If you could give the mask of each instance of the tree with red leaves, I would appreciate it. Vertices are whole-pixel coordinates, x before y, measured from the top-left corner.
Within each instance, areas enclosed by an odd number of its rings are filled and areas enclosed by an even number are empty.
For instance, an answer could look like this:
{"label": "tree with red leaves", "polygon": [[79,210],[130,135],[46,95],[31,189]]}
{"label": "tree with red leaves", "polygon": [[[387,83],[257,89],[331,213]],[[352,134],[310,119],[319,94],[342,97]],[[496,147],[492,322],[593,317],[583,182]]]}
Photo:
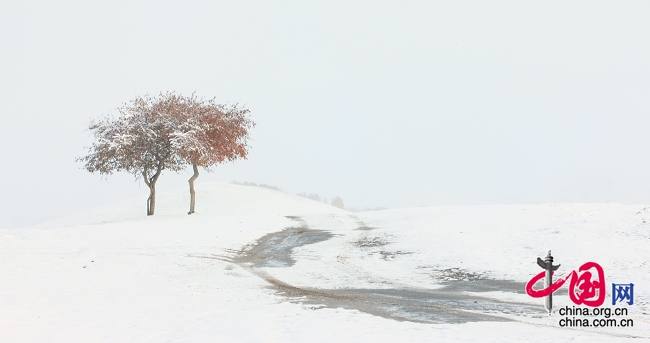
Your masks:
{"label": "tree with red leaves", "polygon": [[176,107],[175,116],[179,125],[173,134],[172,144],[179,158],[192,166],[193,174],[188,181],[191,198],[188,214],[195,213],[195,193],[194,182],[199,176],[199,166],[209,171],[212,167],[218,164],[239,159],[246,159],[249,147],[247,143],[250,129],[256,125],[248,116],[249,110],[236,104],[232,105],[217,104],[214,99],[206,100],[197,98],[194,94],[188,97],[175,96]]}
{"label": "tree with red leaves", "polygon": [[248,117],[249,110],[235,105],[230,106],[217,104],[214,100],[203,100],[195,96],[185,97],[171,93],[161,93],[158,98],[146,97],[137,97],[130,103],[118,108],[119,118],[106,117],[91,121],[88,129],[95,135],[95,141],[89,149],[89,154],[76,160],[85,163],[85,169],[92,173],[97,172],[108,175],[116,171],[126,171],[138,178],[142,177],[150,192],[147,202],[147,215],[153,215],[155,210],[155,185],[164,169],[180,172],[188,164],[192,165],[194,173],[189,180],[191,199],[189,214],[194,213],[195,201],[194,182],[198,176],[198,166],[208,169],[217,164],[246,157],[248,152],[248,131],[255,125]]}

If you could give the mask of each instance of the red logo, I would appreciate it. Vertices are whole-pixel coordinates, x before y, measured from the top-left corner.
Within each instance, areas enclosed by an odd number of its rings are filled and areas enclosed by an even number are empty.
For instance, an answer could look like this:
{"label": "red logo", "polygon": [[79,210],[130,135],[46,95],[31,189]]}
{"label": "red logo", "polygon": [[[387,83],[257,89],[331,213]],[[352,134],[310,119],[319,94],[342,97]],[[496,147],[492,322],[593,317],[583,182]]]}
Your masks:
{"label": "red logo", "polygon": [[539,281],[544,279],[546,271],[543,271],[532,278],[526,285],[526,291],[528,295],[535,298],[539,298],[547,296],[558,290],[566,281],[570,279],[569,288],[568,292],[571,299],[577,306],[583,304],[592,307],[596,307],[601,306],[604,302],[606,293],[605,288],[605,278],[603,269],[598,263],[592,262],[587,262],[578,268],[577,272],[574,270],[566,276],[557,280],[544,289],[536,290],[532,287]]}

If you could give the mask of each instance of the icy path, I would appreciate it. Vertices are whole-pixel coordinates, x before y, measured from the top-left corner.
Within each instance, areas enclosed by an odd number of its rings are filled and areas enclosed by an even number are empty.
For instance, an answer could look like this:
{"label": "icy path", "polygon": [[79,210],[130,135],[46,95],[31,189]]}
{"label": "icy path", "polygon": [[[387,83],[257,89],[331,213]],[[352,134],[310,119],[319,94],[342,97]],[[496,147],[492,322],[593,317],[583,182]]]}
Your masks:
{"label": "icy path", "polygon": [[[330,211],[285,195],[263,194],[280,209],[261,213],[257,209],[261,196],[257,190],[245,189],[240,195],[238,188],[226,185],[214,198],[223,200],[227,190],[230,202],[214,210],[215,214],[163,215],[147,218],[103,221],[93,219],[93,223],[33,229],[0,230],[0,342],[404,342],[545,342],[550,341],[605,342],[640,336],[634,342],[649,341],[650,210],[643,207],[611,204],[468,207],[443,207],[395,210],[357,214]],[[635,305],[629,308],[634,328],[559,328],[557,313],[545,317],[541,302],[523,295],[519,287],[537,271],[534,259],[550,247],[566,272],[590,259],[602,263],[610,282],[635,282]],[[557,308],[570,304],[566,295],[555,298]]]}
{"label": "icy path", "polygon": [[[504,321],[546,328],[555,332],[576,330],[608,337],[648,338],[649,321],[645,311],[644,295],[640,295],[641,307],[632,308],[635,328],[560,328],[557,321],[562,317],[556,312],[561,306],[572,306],[565,293],[556,294],[556,305],[553,317],[548,317],[539,299],[532,299],[524,293],[525,282],[493,278],[500,275],[480,267],[464,267],[462,263],[474,262],[491,258],[502,259],[502,254],[491,247],[473,251],[458,250],[465,255],[455,264],[431,264],[439,257],[446,257],[447,246],[425,244],[440,234],[447,242],[450,232],[442,233],[425,229],[429,237],[416,242],[403,234],[407,231],[415,236],[423,230],[417,227],[390,229],[381,228],[382,222],[375,219],[375,226],[369,226],[356,215],[321,214],[293,218],[295,225],[282,231],[265,235],[231,260],[266,281],[281,295],[292,302],[319,308],[342,308],[351,309],[386,318],[424,323],[456,323]],[[476,230],[469,225],[464,228],[466,242],[473,244],[480,242],[480,238],[470,239]],[[520,279],[529,278],[536,269],[521,272],[515,268],[515,276]],[[554,243],[562,253],[566,251],[567,241]],[[642,282],[645,275],[633,273],[634,278]],[[531,257],[531,263],[525,264],[524,268],[536,267]],[[554,222],[559,219],[542,212]],[[503,242],[494,242],[497,247],[504,247]],[[501,236],[508,231],[495,233]],[[572,225],[566,225],[569,233]],[[632,229],[627,235],[636,233]],[[493,231],[487,235],[496,236]],[[510,238],[518,236],[509,233]]]}
{"label": "icy path", "polygon": [[500,291],[523,294],[524,284],[502,280],[480,279],[474,280],[441,282],[441,288],[433,289],[402,288],[389,285],[383,289],[358,289],[350,288],[330,289],[298,287],[285,283],[260,268],[264,267],[281,268],[293,265],[295,261],[291,256],[291,251],[295,248],[324,241],[332,237],[330,232],[315,230],[304,227],[289,227],[282,231],[265,235],[255,244],[231,259],[234,262],[270,283],[274,288],[293,302],[309,304],[319,307],[356,309],[367,313],[393,319],[427,323],[461,323],[477,321],[510,321],[509,315],[540,314],[540,306],[510,301],[501,301],[467,293],[467,291],[478,293]]}

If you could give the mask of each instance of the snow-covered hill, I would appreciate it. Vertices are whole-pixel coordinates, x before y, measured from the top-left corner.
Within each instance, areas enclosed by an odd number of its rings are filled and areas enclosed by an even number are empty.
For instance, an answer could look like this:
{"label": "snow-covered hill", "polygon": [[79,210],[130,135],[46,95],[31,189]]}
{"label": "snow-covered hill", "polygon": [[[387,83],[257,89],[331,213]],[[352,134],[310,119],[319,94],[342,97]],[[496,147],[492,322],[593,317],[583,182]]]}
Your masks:
{"label": "snow-covered hill", "polygon": [[[270,214],[287,215],[298,213],[346,213],[346,211],[318,202],[283,192],[266,188],[217,182],[197,183],[196,189],[197,215],[266,215]],[[84,212],[47,222],[38,227],[68,226],[135,219],[141,219],[146,212],[146,201],[148,194],[143,192],[143,196],[104,206]],[[178,189],[171,191],[157,193],[155,214],[159,217],[168,216],[187,215],[190,198],[189,189]]]}
{"label": "snow-covered hill", "polygon": [[[315,201],[264,188],[216,183],[197,185],[197,215],[185,215],[189,199],[185,189],[158,195],[156,216],[144,216],[144,199],[134,199],[45,224],[36,228],[0,230],[0,342],[314,342],[549,341],[611,341],[635,337],[639,340],[650,340],[650,311],[648,306],[650,278],[650,209],[643,206],[607,204],[464,206],[399,209],[354,214]],[[597,261],[606,270],[608,288],[611,282],[635,283],[635,304],[629,307],[634,328],[559,328],[559,313],[545,316],[541,300],[529,298],[517,288],[540,270],[534,260],[552,249],[562,275],[587,261]],[[557,295],[555,309],[570,304],[564,287]],[[444,299],[434,305],[428,301],[438,296]]]}

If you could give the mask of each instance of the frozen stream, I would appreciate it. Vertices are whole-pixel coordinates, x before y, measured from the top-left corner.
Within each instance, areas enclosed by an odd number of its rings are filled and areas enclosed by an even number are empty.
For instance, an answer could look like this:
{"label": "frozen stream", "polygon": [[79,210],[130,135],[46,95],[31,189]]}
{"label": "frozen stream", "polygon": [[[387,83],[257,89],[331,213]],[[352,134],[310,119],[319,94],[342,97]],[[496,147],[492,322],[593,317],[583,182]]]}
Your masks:
{"label": "frozen stream", "polygon": [[236,263],[269,282],[271,286],[290,301],[311,304],[316,308],[325,307],[353,309],[387,318],[429,323],[460,323],[482,321],[511,321],[513,316],[532,315],[541,315],[540,307],[522,303],[502,301],[476,295],[478,293],[498,291],[514,293],[524,293],[524,284],[505,280],[483,279],[468,281],[441,281],[442,288],[432,289],[401,288],[377,289],[329,289],[297,287],[280,280],[261,268],[267,267],[278,268],[291,267],[295,262],[291,255],[294,248],[324,241],[334,237],[332,233],[322,230],[312,230],[305,226],[288,228],[282,231],[265,235],[254,244],[235,256],[232,261]]}

